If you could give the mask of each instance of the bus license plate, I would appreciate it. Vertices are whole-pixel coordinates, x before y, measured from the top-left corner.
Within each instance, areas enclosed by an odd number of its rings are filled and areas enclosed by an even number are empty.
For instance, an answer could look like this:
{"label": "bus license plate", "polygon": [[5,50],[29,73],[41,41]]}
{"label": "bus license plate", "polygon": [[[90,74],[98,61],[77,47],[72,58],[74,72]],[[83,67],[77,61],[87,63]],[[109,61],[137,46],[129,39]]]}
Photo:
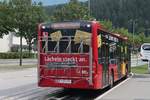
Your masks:
{"label": "bus license plate", "polygon": [[71,80],[59,79],[55,81],[58,83],[62,83],[67,84],[71,84],[73,82]]}

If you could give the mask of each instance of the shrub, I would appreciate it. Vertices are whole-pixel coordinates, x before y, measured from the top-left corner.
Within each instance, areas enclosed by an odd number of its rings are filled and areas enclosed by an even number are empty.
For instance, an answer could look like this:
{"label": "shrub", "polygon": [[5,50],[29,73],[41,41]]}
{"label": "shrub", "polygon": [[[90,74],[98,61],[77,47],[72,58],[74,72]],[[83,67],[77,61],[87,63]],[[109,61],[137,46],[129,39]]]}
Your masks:
{"label": "shrub", "polygon": [[[19,59],[20,57],[20,53],[18,52],[9,52],[7,53],[0,53],[0,59]],[[23,58],[33,58],[37,57],[37,54],[33,53],[30,53],[30,54],[27,52],[23,52],[22,55]]]}

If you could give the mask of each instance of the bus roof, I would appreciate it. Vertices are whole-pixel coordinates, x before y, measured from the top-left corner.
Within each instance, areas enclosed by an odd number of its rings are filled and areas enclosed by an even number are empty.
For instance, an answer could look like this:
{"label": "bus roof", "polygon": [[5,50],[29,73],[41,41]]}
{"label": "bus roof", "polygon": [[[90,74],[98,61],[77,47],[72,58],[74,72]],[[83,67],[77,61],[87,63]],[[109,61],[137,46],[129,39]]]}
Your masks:
{"label": "bus roof", "polygon": [[74,29],[72,28],[79,28],[85,26],[90,25],[93,23],[90,21],[64,21],[62,22],[47,23],[43,23],[40,25],[48,28],[52,27],[51,28],[61,29],[66,28]]}
{"label": "bus roof", "polygon": [[100,27],[100,30],[111,35],[125,41],[129,40],[128,39],[128,38],[121,35],[117,33],[113,33],[106,31],[108,30],[102,29]]}
{"label": "bus roof", "polygon": [[[97,23],[98,26],[102,26],[101,25],[98,21],[90,21],[81,20],[77,21],[65,21],[61,22],[47,23],[42,23],[41,26],[47,28],[62,29],[68,28],[73,29],[79,28],[82,27],[90,27],[92,23]],[[121,34],[113,33],[109,32],[103,28],[99,27],[100,30],[106,33],[118,38],[122,40],[127,41],[128,39],[129,38],[119,35]]]}

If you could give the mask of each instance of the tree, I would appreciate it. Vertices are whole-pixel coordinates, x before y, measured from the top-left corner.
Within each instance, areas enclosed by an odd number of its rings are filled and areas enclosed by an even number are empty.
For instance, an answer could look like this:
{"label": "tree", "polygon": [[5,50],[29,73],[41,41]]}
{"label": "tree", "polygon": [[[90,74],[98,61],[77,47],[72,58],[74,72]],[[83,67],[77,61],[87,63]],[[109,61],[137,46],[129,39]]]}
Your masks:
{"label": "tree", "polygon": [[28,11],[29,6],[31,6],[31,0],[10,0],[9,3],[9,5],[13,12],[13,16],[11,16],[15,19],[13,20],[12,21],[14,25],[14,28],[17,29],[16,34],[18,36],[20,36],[20,66],[22,66],[22,37],[23,37],[25,33],[25,29],[24,25],[26,24],[26,21],[24,20],[26,16],[26,14]]}
{"label": "tree", "polygon": [[113,25],[116,27],[123,27],[128,28],[131,33],[132,31],[132,22],[131,24],[130,20],[137,20],[136,22],[137,26],[135,27],[135,31],[136,33],[140,33],[144,31],[140,29],[145,29],[149,28],[150,24],[150,12],[149,14],[150,6],[150,0],[90,0],[91,2],[91,11],[93,16],[98,20],[108,20],[112,21]]}
{"label": "tree", "polygon": [[102,28],[103,28],[110,32],[120,34],[122,36],[124,36],[128,38],[128,42],[133,45],[138,45],[142,43],[144,42],[142,41],[146,41],[146,40],[142,34],[138,35],[134,35],[133,37],[133,34],[128,31],[129,30],[125,28],[121,28],[117,27],[119,28],[114,28],[111,21],[107,20],[109,21],[105,20],[101,20],[103,21],[99,21],[102,26]]}
{"label": "tree", "polygon": [[17,29],[16,34],[16,35],[20,37],[20,67],[22,64],[22,39],[24,36],[26,40],[29,45],[29,53],[31,49],[32,40],[37,37],[37,24],[43,21],[44,13],[42,9],[41,3],[38,4],[34,3],[33,5],[31,0],[10,0],[9,3],[9,5],[13,12],[13,16],[12,14],[13,19],[12,21],[14,25],[14,28]]}
{"label": "tree", "polygon": [[24,29],[24,34],[23,38],[24,36],[26,40],[28,45],[29,45],[29,54],[31,51],[31,45],[33,44],[34,40],[37,40],[37,28],[38,24],[44,21],[45,20],[47,20],[47,16],[45,14],[41,4],[38,4],[34,3],[33,5],[29,7],[28,11],[25,15],[27,16],[24,18],[24,20],[26,23],[25,22],[24,27],[25,31]]}
{"label": "tree", "polygon": [[110,33],[113,29],[113,26],[111,21],[109,20],[102,20],[100,21],[99,21],[102,26],[102,28],[103,28],[109,31]]}
{"label": "tree", "polygon": [[89,13],[89,11],[87,7],[86,6],[82,6],[80,2],[77,0],[70,0],[70,2],[69,3],[64,5],[65,6],[60,9],[57,9],[54,14],[53,19],[56,21],[60,21],[73,20],[88,19],[90,18]]}
{"label": "tree", "polygon": [[10,31],[14,31],[11,21],[12,19],[11,14],[12,16],[11,9],[9,7],[9,6],[6,2],[2,1],[4,2],[0,1],[0,38],[2,38],[4,34],[8,34]]}

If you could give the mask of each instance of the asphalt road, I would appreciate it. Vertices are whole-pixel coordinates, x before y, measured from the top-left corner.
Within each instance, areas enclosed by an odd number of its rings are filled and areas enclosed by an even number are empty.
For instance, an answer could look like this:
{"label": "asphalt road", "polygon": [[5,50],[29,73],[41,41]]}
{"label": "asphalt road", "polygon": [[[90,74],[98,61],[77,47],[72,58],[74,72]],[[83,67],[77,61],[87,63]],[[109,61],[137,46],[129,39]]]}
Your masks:
{"label": "asphalt road", "polygon": [[57,90],[57,91],[62,89],[54,88],[41,88],[37,86],[37,72],[36,68],[29,68],[31,69],[26,69],[21,71],[9,72],[3,73],[5,72],[0,73],[0,100],[44,100],[46,99],[42,99],[44,98],[49,94],[50,94]]}
{"label": "asphalt road", "polygon": [[96,91],[86,90],[75,90],[71,89],[55,88],[41,88],[37,86],[37,70],[34,68],[29,68],[31,69],[27,69],[20,71],[10,72],[4,73],[0,73],[0,100],[94,100],[94,98],[100,95],[104,91],[97,91],[97,94]]}
{"label": "asphalt road", "polygon": [[49,94],[50,94],[56,90],[58,89],[52,88],[40,88],[35,85],[37,84],[28,84],[26,85],[22,85],[17,87],[1,90],[0,91],[0,100],[45,100],[47,99],[43,99]]}
{"label": "asphalt road", "polygon": [[[60,88],[41,88],[37,86],[37,72],[36,68],[29,68],[31,69],[26,69],[21,71],[9,72],[3,73],[5,72],[0,73],[0,100],[93,100],[99,96],[103,95],[103,91],[85,91],[81,90],[73,91],[64,91],[64,89]],[[135,75],[130,79],[126,82],[115,88],[111,91],[107,91],[105,92],[108,93],[101,98],[97,100],[150,100],[150,94],[149,96],[150,90],[150,75],[148,74],[146,75]]]}

